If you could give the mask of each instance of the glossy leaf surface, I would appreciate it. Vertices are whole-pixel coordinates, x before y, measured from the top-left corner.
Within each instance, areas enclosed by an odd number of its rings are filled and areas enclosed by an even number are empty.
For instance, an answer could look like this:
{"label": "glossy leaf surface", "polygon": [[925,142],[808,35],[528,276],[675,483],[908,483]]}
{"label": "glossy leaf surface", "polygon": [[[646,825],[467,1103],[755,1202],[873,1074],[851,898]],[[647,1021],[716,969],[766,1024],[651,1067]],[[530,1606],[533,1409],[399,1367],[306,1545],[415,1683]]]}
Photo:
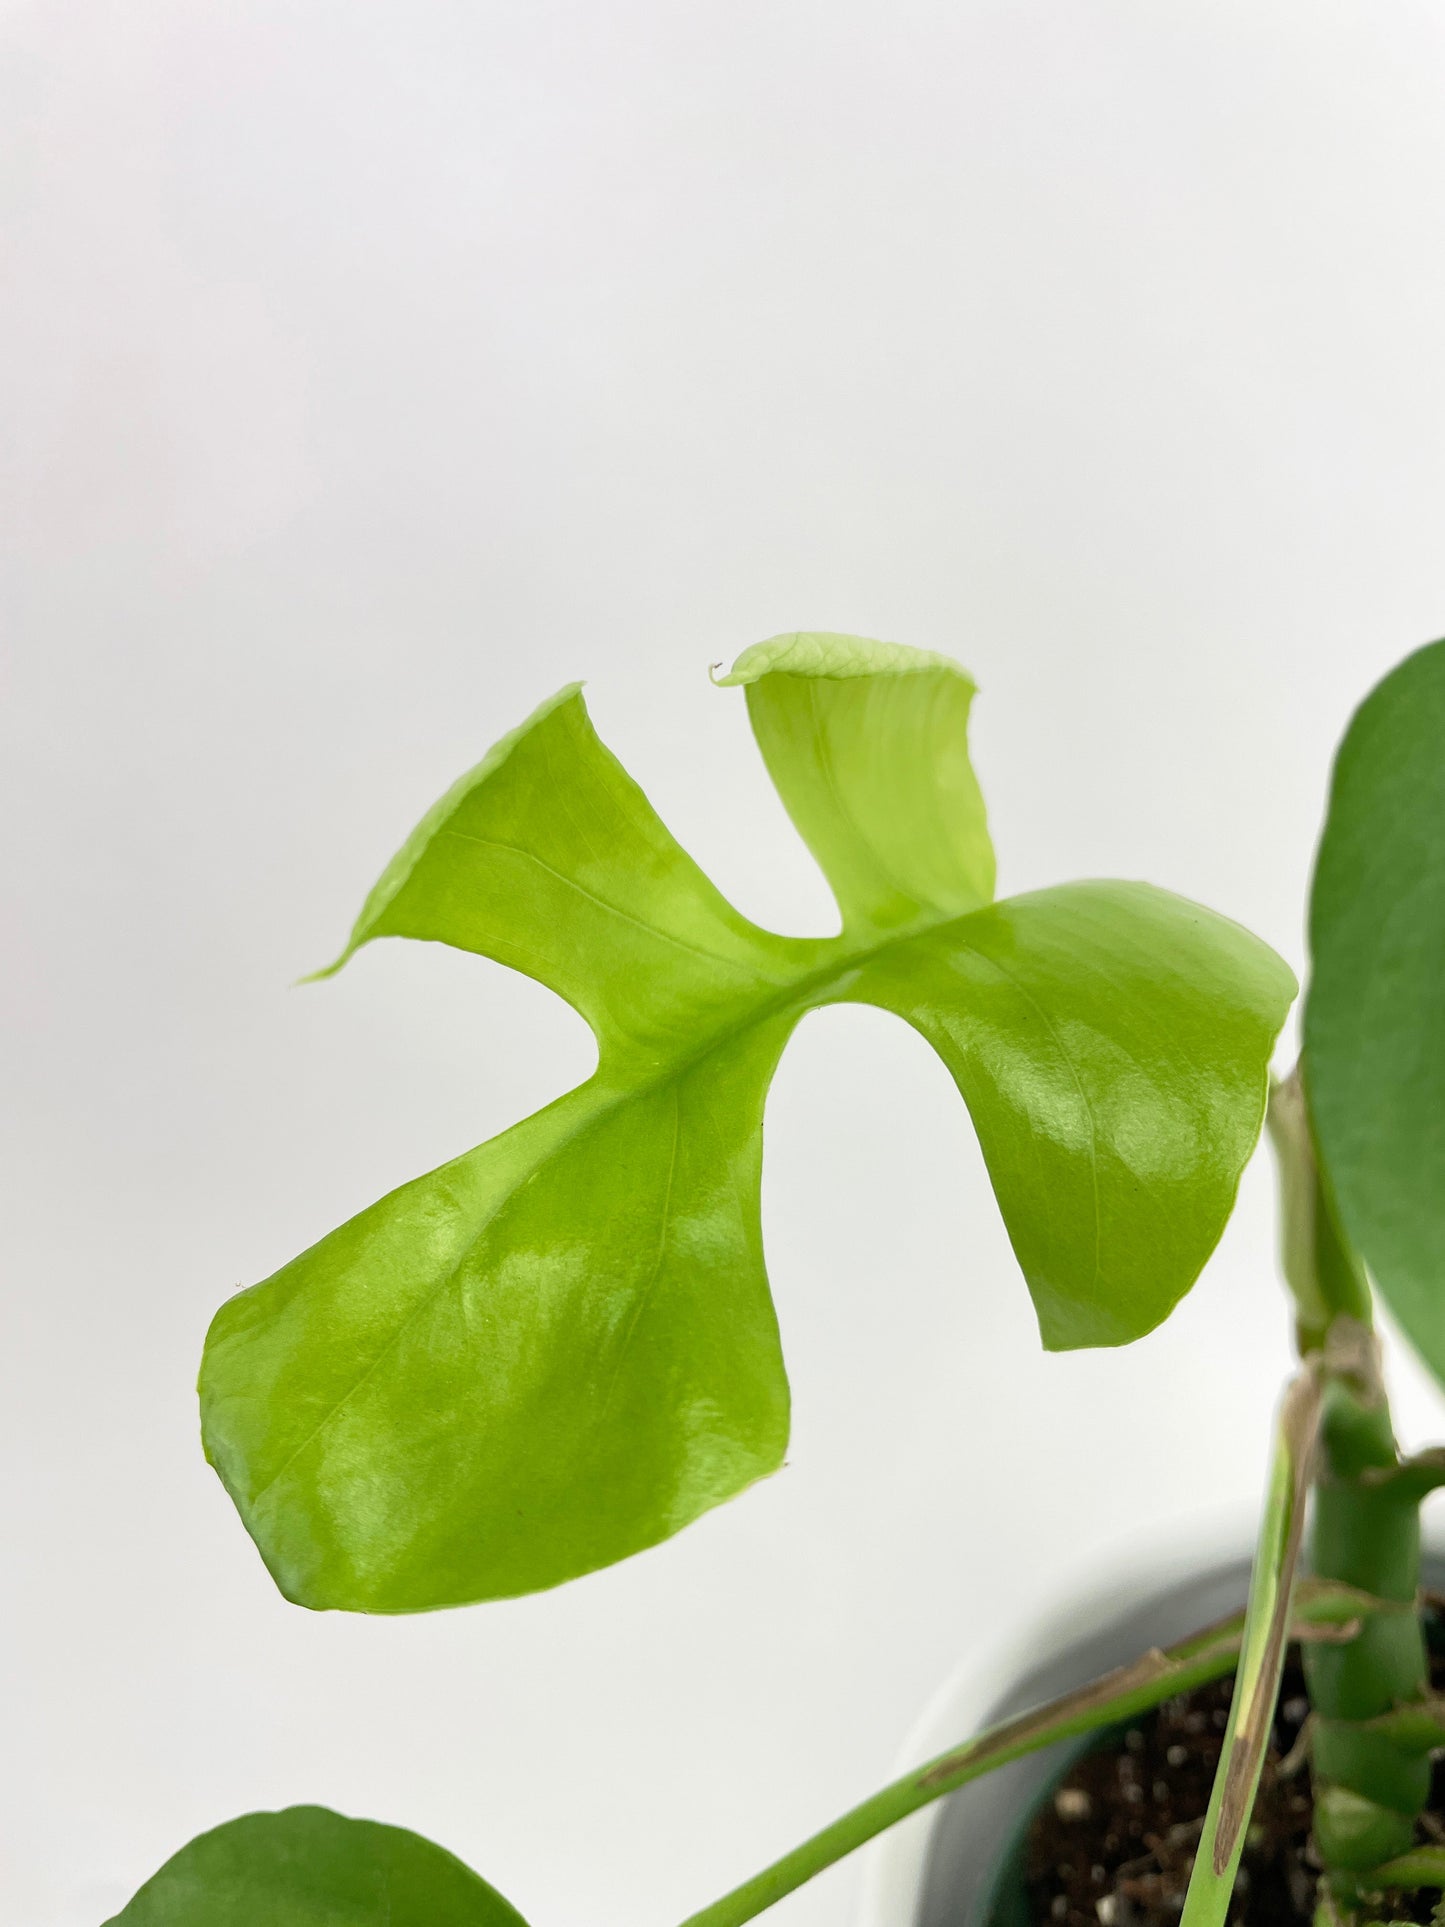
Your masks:
{"label": "glossy leaf surface", "polygon": [[165,1864],[106,1927],[525,1927],[520,1915],[483,1880],[447,1851],[404,1829],[348,1818],[321,1807],[301,1806],[244,1816],[197,1837]]}
{"label": "glossy leaf surface", "polygon": [[1339,750],[1312,891],[1310,925],[1313,973],[1305,1010],[1305,1053],[1310,1111],[1344,1227],[1399,1321],[1438,1378],[1445,1382],[1445,641],[1416,652],[1383,680],[1357,712]]}
{"label": "glossy leaf surface", "polygon": [[1232,923],[1145,885],[1084,883],[991,906],[992,856],[964,740],[972,684],[946,660],[838,637],[790,637],[747,654],[737,667],[774,780],[835,885],[846,924],[836,939],[790,939],[757,929],[721,899],[593,733],[575,689],[546,704],[431,811],[370,896],[346,954],[380,934],[441,940],[521,967],[568,998],[595,1029],[600,1065],[590,1082],[494,1140],[391,1194],[216,1315],[200,1381],[207,1448],[284,1593],[304,1604],[396,1612],[527,1592],[651,1546],[783,1461],[789,1396],[759,1236],[760,1133],[767,1086],[791,1028],[810,1008],[857,1000],[895,1010],[935,1044],[968,1102],[1048,1346],[1117,1344],[1152,1328],[1189,1287],[1219,1235],[1263,1114],[1267,1057],[1294,986],[1280,959]]}
{"label": "glossy leaf surface", "polygon": [[1125,1343],[1156,1327],[1191,1284],[1230,1212],[1238,1177],[1259,1133],[1264,1103],[1262,1067],[1292,991],[1288,972],[1239,928],[1179,898],[1139,883],[1079,883],[1016,897],[883,950],[860,970],[852,995],[895,1011],[918,1029],[945,1061],[970,1109],[994,1187],[1049,1350]]}
{"label": "glossy leaf surface", "polygon": [[831,634],[777,639],[745,652],[720,686],[745,685],[751,722],[767,767],[795,825],[828,879],[848,930],[900,928],[927,914],[950,915],[981,907],[994,897],[995,864],[982,797],[967,750],[967,723],[975,685],[947,658]]}

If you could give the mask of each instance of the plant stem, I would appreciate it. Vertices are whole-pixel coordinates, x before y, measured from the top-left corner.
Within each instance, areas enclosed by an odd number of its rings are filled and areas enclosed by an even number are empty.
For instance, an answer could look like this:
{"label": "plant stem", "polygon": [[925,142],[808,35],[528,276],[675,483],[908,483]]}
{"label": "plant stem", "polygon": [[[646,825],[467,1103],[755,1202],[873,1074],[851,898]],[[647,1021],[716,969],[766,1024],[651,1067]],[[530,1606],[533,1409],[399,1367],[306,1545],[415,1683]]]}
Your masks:
{"label": "plant stem", "polygon": [[1224,1927],[1273,1723],[1286,1652],[1292,1600],[1322,1408],[1322,1373],[1318,1356],[1287,1387],[1280,1414],[1253,1569],[1241,1652],[1223,1745],[1184,1904],[1180,1927]]}
{"label": "plant stem", "polygon": [[[1166,1650],[1154,1649],[1139,1660],[1057,1700],[995,1726],[887,1786],[749,1880],[687,1919],[682,1927],[739,1927],[829,1866],[920,1808],[994,1769],[1053,1744],[1139,1715],[1166,1699],[1228,1674],[1237,1665],[1245,1617],[1240,1613]],[[1296,1592],[1294,1633],[1298,1638],[1333,1643],[1352,1640],[1364,1619],[1385,1604],[1351,1587],[1302,1581]]]}
{"label": "plant stem", "polygon": [[1382,1891],[1405,1891],[1423,1888],[1437,1888],[1445,1890],[1445,1848],[1425,1845],[1417,1847],[1405,1854],[1372,1870],[1369,1885]]}
{"label": "plant stem", "polygon": [[1297,1348],[1302,1359],[1323,1348],[1333,1319],[1343,1315],[1368,1328],[1372,1320],[1371,1294],[1364,1267],[1341,1233],[1328,1182],[1320,1167],[1309,1117],[1301,1062],[1286,1079],[1271,1086],[1266,1113],[1267,1130],[1275,1153],[1280,1193],[1281,1265],[1295,1305]]}
{"label": "plant stem", "polygon": [[[1358,1640],[1328,1656],[1308,1650],[1304,1657],[1306,1681],[1315,1717],[1311,1743],[1315,1842],[1328,1873],[1353,1874],[1406,1853],[1414,1843],[1417,1819],[1429,1800],[1431,1740],[1398,1722],[1380,1729],[1370,1723],[1428,1701],[1427,1657],[1419,1615],[1367,1618]],[[1399,1463],[1389,1412],[1373,1363],[1374,1341],[1369,1338],[1370,1367],[1360,1374],[1335,1374],[1327,1388],[1312,1543],[1315,1574],[1349,1583],[1400,1603],[1415,1602],[1420,1582],[1419,1498],[1408,1483],[1390,1476]]]}
{"label": "plant stem", "polygon": [[1267,1116],[1280,1174],[1284,1272],[1296,1304],[1298,1338],[1302,1354],[1322,1361],[1325,1389],[1311,1549],[1316,1576],[1343,1581],[1413,1610],[1367,1619],[1358,1639],[1330,1654],[1306,1649],[1304,1667],[1314,1719],[1311,1729],[1314,1840],[1334,1893],[1348,1893],[1352,1876],[1406,1852],[1414,1844],[1416,1821],[1429,1799],[1430,1745],[1420,1722],[1377,1723],[1422,1707],[1429,1691],[1426,1652],[1416,1602],[1420,1578],[1418,1503],[1440,1469],[1423,1460],[1402,1469],[1379,1368],[1366,1273],[1339,1221],[1327,1172],[1321,1165],[1308,1113],[1306,1080],[1301,1066],[1272,1090]]}

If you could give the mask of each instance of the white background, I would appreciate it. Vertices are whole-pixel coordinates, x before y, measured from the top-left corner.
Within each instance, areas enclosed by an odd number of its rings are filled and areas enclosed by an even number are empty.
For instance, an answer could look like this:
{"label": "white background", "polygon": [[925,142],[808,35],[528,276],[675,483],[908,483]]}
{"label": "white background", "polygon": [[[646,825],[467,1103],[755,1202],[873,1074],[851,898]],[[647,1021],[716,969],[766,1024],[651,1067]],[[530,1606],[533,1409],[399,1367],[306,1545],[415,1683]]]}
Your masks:
{"label": "white background", "polygon": [[[826,929],[829,904],[765,783],[738,694],[710,688],[705,665],[780,629],[828,626],[954,652],[978,675],[977,749],[1008,891],[1085,873],[1152,878],[1239,916],[1301,966],[1303,896],[1333,741],[1371,680],[1445,625],[1445,19],[1436,3],[873,0],[391,0],[49,0],[0,12],[3,137],[4,943],[3,1748],[0,1915],[6,1927],[94,1927],[192,1833],[245,1809],[309,1799],[418,1827],[469,1859],[542,1927],[667,1927],[878,1783],[930,1689],[1125,1539],[1253,1499],[1287,1340],[1262,1163],[1215,1263],[1171,1325],[1127,1354],[1043,1358],[962,1106],[921,1041],[879,1014],[836,1010],[807,1022],[779,1072],[769,1116],[764,1223],[797,1402],[790,1468],[660,1550],[549,1596],[400,1622],[305,1614],[279,1600],[199,1451],[191,1383],[211,1310],[393,1184],[501,1128],[586,1073],[582,1025],[534,984],[434,946],[379,945],[324,988],[287,984],[332,955],[381,863],[437,792],[563,680],[585,675],[597,723],[685,843],[749,914],[791,929]],[[859,1875],[845,1865],[779,1911],[788,1927],[845,1920]],[[1434,1423],[1433,1396],[1399,1363],[1408,1431]]]}

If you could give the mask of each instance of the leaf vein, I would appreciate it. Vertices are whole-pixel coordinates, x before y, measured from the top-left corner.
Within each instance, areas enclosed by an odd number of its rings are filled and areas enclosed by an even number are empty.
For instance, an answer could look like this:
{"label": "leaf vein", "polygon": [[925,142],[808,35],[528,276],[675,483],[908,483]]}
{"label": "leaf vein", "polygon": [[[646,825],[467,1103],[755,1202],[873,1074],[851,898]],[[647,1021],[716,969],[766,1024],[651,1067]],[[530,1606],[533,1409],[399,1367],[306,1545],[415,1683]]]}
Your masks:
{"label": "leaf vein", "polygon": [[783,988],[783,980],[772,977],[752,966],[690,941],[634,915],[620,906],[598,895],[533,852],[522,847],[446,826],[438,834],[514,855],[537,866],[566,887],[604,911],[626,922],[642,932],[755,981],[773,983]]}

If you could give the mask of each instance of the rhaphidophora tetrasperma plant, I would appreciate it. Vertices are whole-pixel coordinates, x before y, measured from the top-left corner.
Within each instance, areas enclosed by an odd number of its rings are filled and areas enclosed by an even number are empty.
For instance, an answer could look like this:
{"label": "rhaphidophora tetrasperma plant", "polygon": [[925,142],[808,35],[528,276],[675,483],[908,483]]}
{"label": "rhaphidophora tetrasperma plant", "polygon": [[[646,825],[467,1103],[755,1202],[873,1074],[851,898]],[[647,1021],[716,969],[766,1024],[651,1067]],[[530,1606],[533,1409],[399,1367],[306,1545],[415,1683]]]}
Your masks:
{"label": "rhaphidophora tetrasperma plant", "polygon": [[[1192,1284],[1221,1233],[1268,1107],[1283,1179],[1286,1275],[1295,1299],[1301,1370],[1285,1394],[1247,1614],[973,1740],[890,1786],[688,1923],[734,1927],[899,1818],[1019,1754],[1118,1722],[1204,1681],[1235,1673],[1229,1728],[1185,1903],[1184,1927],[1226,1920],[1288,1640],[1300,1639],[1313,1711],[1308,1731],[1321,1920],[1388,1915],[1394,1894],[1445,1887],[1445,1853],[1421,1827],[1445,1712],[1430,1692],[1419,1604],[1419,1501],[1445,1474],[1445,1454],[1399,1457],[1378,1369],[1370,1279],[1438,1377],[1445,1365],[1445,642],[1413,655],[1364,703],[1340,749],[1313,889],[1302,1067],[1269,1092],[1268,1060],[1296,986],[1285,963],[1237,925],[1147,884],[1078,882],[995,903],[993,854],[965,740],[973,685],[950,659],[836,635],[793,635],[748,650],[733,668],[773,783],[837,896],[842,933],[824,940],[778,937],[737,914],[685,854],[593,731],[575,687],[546,703],[431,809],[371,892],[341,960],[382,935],[440,941],[508,963],[558,991],[592,1026],[600,1061],[588,1082],[499,1137],[393,1192],[217,1313],[199,1381],[206,1449],[284,1595],[309,1607],[398,1614],[547,1588],[655,1544],[782,1463],[789,1396],[760,1244],[759,1183],[764,1094],[792,1029],[811,1008],[860,1001],[897,1013],[938,1050],[965,1100],[1048,1348],[1121,1345],[1155,1328]],[[460,1861],[411,1833],[311,1807],[237,1819],[190,1843],[117,1916],[126,1927],[505,1926],[519,1916]],[[1296,1577],[1307,1502],[1313,1514],[1311,1574]]]}

